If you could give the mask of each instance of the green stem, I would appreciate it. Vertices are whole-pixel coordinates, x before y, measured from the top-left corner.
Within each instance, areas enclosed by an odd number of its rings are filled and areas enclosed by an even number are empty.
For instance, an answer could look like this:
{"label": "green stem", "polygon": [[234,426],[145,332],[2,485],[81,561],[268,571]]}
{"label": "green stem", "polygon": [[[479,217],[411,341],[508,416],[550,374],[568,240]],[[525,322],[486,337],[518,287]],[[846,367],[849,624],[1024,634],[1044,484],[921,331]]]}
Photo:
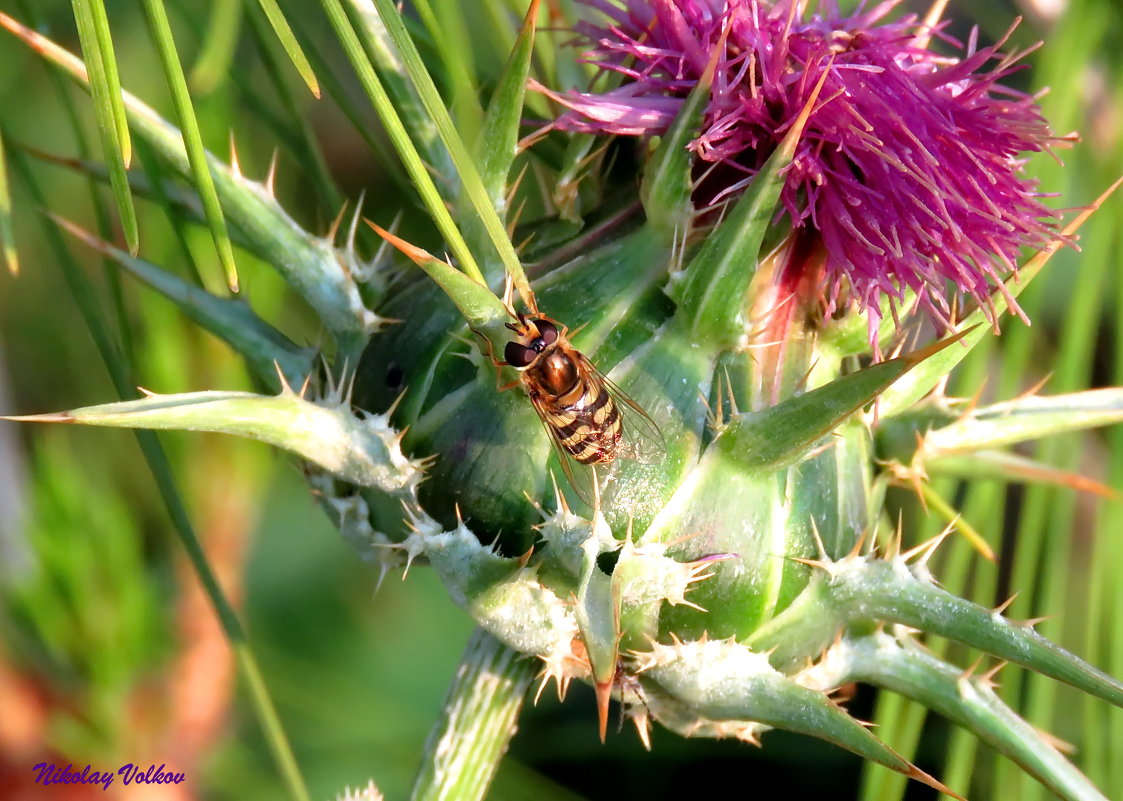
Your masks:
{"label": "green stem", "polygon": [[438,799],[454,799],[464,801],[483,798],[516,729],[516,719],[534,674],[534,663],[500,642],[484,630],[477,628],[469,639],[441,715],[427,739],[421,765],[410,795],[411,801],[434,801]]}

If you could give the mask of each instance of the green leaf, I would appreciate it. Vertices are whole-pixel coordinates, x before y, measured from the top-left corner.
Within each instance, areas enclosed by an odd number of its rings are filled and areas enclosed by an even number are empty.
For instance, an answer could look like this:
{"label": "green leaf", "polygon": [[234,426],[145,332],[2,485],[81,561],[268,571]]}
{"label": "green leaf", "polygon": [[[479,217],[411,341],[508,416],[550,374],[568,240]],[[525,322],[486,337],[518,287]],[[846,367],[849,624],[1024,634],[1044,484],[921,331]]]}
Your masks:
{"label": "green leaf", "polygon": [[727,459],[751,471],[770,471],[793,464],[850,416],[872,402],[909,371],[952,345],[960,337],[952,337],[910,354],[876,364],[812,390],[756,412],[735,415],[711,445]]}
{"label": "green leaf", "polygon": [[348,404],[329,400],[322,403],[310,402],[287,388],[275,397],[243,392],[208,391],[167,395],[151,394],[142,399],[84,407],[61,413],[2,418],[30,422],[69,423],[108,427],[159,430],[202,431],[231,434],[263,442],[289,451],[342,479],[363,487],[373,487],[393,495],[410,496],[424,472],[420,464],[402,456],[398,433],[389,427],[383,417],[374,416],[361,419],[352,414]]}
{"label": "green leaf", "polygon": [[761,244],[773,218],[785,180],[782,172],[790,163],[810,113],[818,99],[826,73],[825,71],[805,106],[778,148],[770,157],[713,233],[708,236],[685,270],[685,275],[673,294],[696,342],[713,351],[718,352],[734,347],[745,331],[744,308],[747,291],[757,266]]}
{"label": "green leaf", "polygon": [[121,90],[105,10],[100,0],[72,0],[82,50],[88,71],[88,79],[98,123],[98,130],[113,192],[129,251],[134,254],[139,250],[139,233],[136,215],[126,175],[127,164],[131,159],[131,146],[127,122],[121,100]]}
{"label": "green leaf", "polygon": [[222,210],[211,173],[185,77],[179,60],[167,15],[161,0],[143,0],[150,29],[162,64],[165,77],[181,128],[183,141],[191,171],[229,287],[235,292],[238,288],[238,278],[234,256]]}
{"label": "green leaf", "polygon": [[986,677],[974,678],[919,647],[903,644],[885,633],[878,633],[855,640],[843,640],[842,650],[849,667],[844,676],[835,676],[840,682],[861,681],[883,687],[913,699],[973,732],[985,742],[1014,761],[1054,793],[1067,801],[1106,801],[1106,799],[1077,768],[1060,753],[1049,739],[1006,706],[993,692]]}
{"label": "green leaf", "polygon": [[929,431],[924,436],[921,451],[925,459],[972,452],[1037,439],[1062,432],[1083,430],[1123,422],[1123,388],[1108,388],[1054,396],[1031,396],[979,408],[949,424]]}
{"label": "green leaf", "polygon": [[526,85],[531,62],[538,10],[540,0],[532,0],[512,51],[507,60],[486,113],[478,144],[481,180],[493,206],[501,215],[505,216],[507,197],[507,178],[516,155],[519,129],[522,119]]}
{"label": "green leaf", "polygon": [[694,208],[691,200],[693,187],[691,172],[694,156],[687,148],[700,129],[704,111],[709,101],[717,60],[723,48],[717,48],[705,71],[681,107],[670,128],[662,137],[659,146],[644,169],[640,195],[647,218],[648,227],[668,243],[684,240],[690,229]]}
{"label": "green leaf", "polygon": [[489,340],[493,353],[501,353],[509,339],[509,332],[503,325],[512,319],[503,304],[486,286],[429,253],[408,243],[391,233],[368,221],[369,225],[388,242],[421,267],[455,304],[468,325]]}
{"label": "green leaf", "polygon": [[[450,155],[429,118],[416,88],[411,81],[383,22],[370,0],[347,0],[348,14],[364,50],[395,110],[400,118],[423,162],[428,165],[433,179],[448,197],[453,197],[458,190],[459,184]],[[332,92],[338,101],[345,99],[348,93]]]}
{"label": "green leaf", "polygon": [[1029,626],[1015,624],[992,611],[955,595],[918,576],[897,557],[890,560],[851,556],[837,562],[820,562],[821,570],[797,601],[751,635],[748,642],[755,649],[770,650],[773,664],[797,666],[801,660],[818,653],[847,625],[861,621],[882,621],[896,623],[948,638],[1025,667],[1068,684],[1115,705],[1123,707],[1123,684],[1033,631]]}
{"label": "green leaf", "polygon": [[[434,49],[443,69],[443,83],[449,90],[457,128],[467,141],[473,141],[478,133],[483,114],[479,101],[480,93],[476,77],[478,68],[473,53],[473,33],[464,14],[464,6],[461,0],[415,0],[413,5],[432,39]],[[472,4],[472,18],[476,19],[481,4]],[[352,2],[369,2],[369,0],[352,0]]]}
{"label": "green leaf", "polygon": [[[304,107],[298,92],[284,76],[283,57],[278,51],[284,49],[283,43],[278,42],[276,36],[271,36],[267,18],[260,8],[253,7],[247,15],[252,40],[262,61],[263,71],[278,98],[287,119],[282,122],[272,114],[263,111],[261,115],[279,139],[290,141],[297,162],[315,181],[321,203],[328,208],[339,208],[344,201],[330,173],[322,146],[313,129],[312,117]],[[256,85],[248,88],[252,99],[261,89]],[[299,47],[294,38],[292,44]],[[319,88],[317,83],[316,92],[318,97]],[[289,38],[294,35],[288,31]]]}
{"label": "green leaf", "polygon": [[312,372],[315,355],[312,350],[298,347],[255,314],[245,302],[238,299],[217,297],[140,258],[133,257],[69,222],[52,214],[51,218],[64,229],[170,300],[186,315],[203,328],[220,337],[246,359],[252,375],[265,386],[276,391],[281,388],[277,372],[292,385],[300,386]]}
{"label": "green leaf", "polygon": [[[657,645],[649,660],[655,664],[641,672],[642,680],[654,682],[690,711],[665,710],[652,699],[652,710],[664,724],[688,733],[695,729],[706,734],[705,723],[710,723],[714,734],[721,732],[721,724],[751,721],[824,740],[952,795],[945,787],[884,745],[867,729],[822,692],[798,684],[770,667],[767,656],[730,640],[686,643],[669,646]],[[701,715],[704,719],[692,721],[688,715]]]}
{"label": "green leaf", "polygon": [[278,39],[289,56],[301,77],[315,98],[320,98],[320,90],[317,78],[285,17],[277,4],[276,0],[258,0],[258,3],[273,29]]}
{"label": "green leaf", "polygon": [[582,545],[583,563],[574,609],[574,614],[591,664],[593,681],[597,696],[599,732],[601,741],[605,740],[610,695],[617,670],[620,616],[619,599],[614,591],[612,579],[602,571],[598,563],[603,541],[612,537],[602,519],[598,517],[597,524],[605,529],[602,535],[591,534]]}
{"label": "green leaf", "polygon": [[127,169],[132,163],[132,150],[128,124],[122,97],[122,89],[104,0],[72,0],[77,16],[81,17],[79,24],[80,39],[82,27],[92,24],[93,50],[100,58],[104,80],[101,102],[107,103],[120,152],[122,165]]}
{"label": "green leaf", "polygon": [[474,256],[448,210],[426,165],[413,142],[415,134],[408,130],[382,83],[365,55],[361,44],[339,0],[322,0],[332,26],[404,165],[434,222],[463,271],[469,276],[484,284],[483,275]]}

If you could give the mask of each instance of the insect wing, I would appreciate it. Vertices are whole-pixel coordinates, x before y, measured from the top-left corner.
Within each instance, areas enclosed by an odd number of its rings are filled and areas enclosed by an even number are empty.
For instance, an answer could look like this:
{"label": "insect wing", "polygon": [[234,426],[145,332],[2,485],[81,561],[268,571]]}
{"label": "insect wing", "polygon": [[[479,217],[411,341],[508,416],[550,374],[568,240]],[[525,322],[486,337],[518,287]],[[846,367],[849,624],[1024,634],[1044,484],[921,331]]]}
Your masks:
{"label": "insect wing", "polygon": [[657,425],[642,407],[613,382],[586,360],[586,364],[612,399],[621,417],[622,429],[622,440],[616,456],[642,464],[652,465],[661,463],[666,455],[665,441]]}
{"label": "insect wing", "polygon": [[594,507],[594,500],[597,494],[594,484],[596,480],[595,472],[590,466],[576,461],[573,457],[561,444],[557,430],[550,420],[550,411],[539,398],[531,396],[531,404],[545,429],[553,451],[568,483],[578,498],[591,509]]}

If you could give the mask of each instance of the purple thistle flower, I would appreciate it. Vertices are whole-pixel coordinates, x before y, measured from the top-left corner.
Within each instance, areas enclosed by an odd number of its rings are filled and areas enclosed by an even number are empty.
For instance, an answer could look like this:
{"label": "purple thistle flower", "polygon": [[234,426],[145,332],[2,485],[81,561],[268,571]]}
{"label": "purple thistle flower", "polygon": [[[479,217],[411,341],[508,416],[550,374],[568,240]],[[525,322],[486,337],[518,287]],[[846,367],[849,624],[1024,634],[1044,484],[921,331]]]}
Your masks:
{"label": "purple thistle flower", "polygon": [[[890,298],[894,316],[907,288],[916,291],[919,305],[945,326],[952,316],[947,285],[972,296],[993,317],[990,294],[1016,266],[1021,246],[1039,248],[1055,237],[1054,214],[1041,203],[1032,182],[1020,175],[1022,152],[1044,150],[1057,142],[1032,97],[999,83],[1019,68],[995,46],[976,50],[973,36],[966,48],[912,16],[885,22],[896,0],[844,17],[830,1],[805,18],[799,0],[618,0],[581,0],[608,18],[602,26],[583,21],[577,28],[592,46],[585,56],[602,70],[623,76],[620,86],[601,93],[543,91],[570,109],[552,124],[564,130],[640,136],[663,134],[727,34],[700,134],[691,146],[699,159],[714,165],[695,199],[705,206],[725,200],[747,184],[776,147],[807,101],[824,70],[829,74],[786,176],[782,209],[798,233],[816,232],[826,251],[821,291],[828,314],[851,297],[868,316],[872,338],[879,321],[881,295]],[[930,34],[964,51],[960,58],[943,56],[927,48]]]}

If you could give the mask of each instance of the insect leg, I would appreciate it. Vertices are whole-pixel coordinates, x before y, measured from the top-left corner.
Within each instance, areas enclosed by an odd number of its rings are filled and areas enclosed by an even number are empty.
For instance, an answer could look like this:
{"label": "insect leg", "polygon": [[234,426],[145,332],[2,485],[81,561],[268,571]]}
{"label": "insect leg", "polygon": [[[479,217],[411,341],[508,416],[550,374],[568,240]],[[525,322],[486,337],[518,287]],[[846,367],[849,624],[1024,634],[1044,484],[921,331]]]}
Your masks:
{"label": "insect leg", "polygon": [[495,358],[494,350],[491,341],[481,332],[473,328],[469,329],[484,341],[484,347],[487,356],[496,369],[497,387],[497,391],[502,392],[512,388],[522,383],[517,379],[504,385],[501,368],[510,364],[505,361],[500,361]]}

